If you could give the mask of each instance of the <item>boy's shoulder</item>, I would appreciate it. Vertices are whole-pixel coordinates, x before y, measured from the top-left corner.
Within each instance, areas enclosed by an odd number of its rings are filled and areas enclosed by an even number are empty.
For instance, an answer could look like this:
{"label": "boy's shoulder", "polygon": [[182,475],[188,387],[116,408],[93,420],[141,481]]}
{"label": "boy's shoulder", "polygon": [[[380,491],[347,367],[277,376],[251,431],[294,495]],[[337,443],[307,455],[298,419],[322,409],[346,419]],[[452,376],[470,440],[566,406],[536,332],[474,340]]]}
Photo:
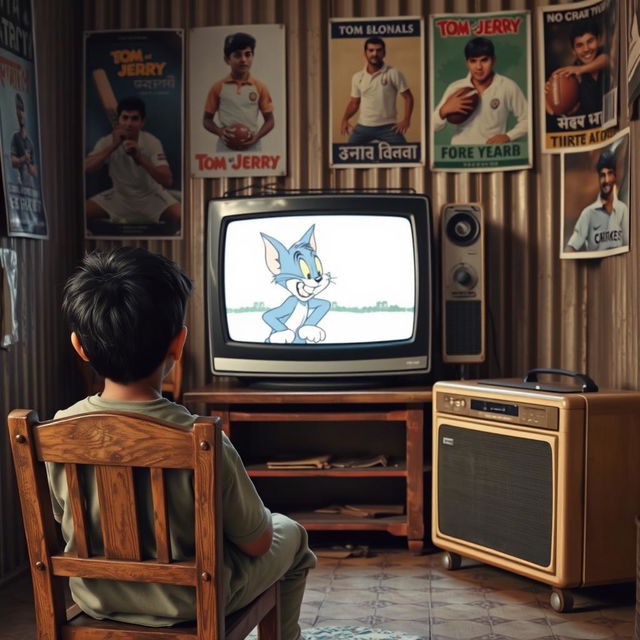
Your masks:
{"label": "boy's shoulder", "polygon": [[197,417],[191,413],[183,406],[164,398],[142,402],[123,402],[106,400],[97,394],[82,399],[70,406],[57,412],[53,418],[58,419],[65,418],[84,413],[106,411],[123,411],[140,414],[144,416],[169,422],[183,429],[190,429]]}

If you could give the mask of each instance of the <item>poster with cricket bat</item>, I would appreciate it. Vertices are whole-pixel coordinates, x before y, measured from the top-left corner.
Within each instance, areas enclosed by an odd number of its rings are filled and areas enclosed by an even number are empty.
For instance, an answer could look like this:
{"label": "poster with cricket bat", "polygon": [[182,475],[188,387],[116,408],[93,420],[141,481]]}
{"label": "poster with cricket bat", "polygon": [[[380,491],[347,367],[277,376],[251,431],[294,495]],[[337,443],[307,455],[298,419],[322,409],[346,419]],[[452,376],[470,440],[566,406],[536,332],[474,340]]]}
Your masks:
{"label": "poster with cricket bat", "polygon": [[84,112],[85,236],[92,238],[181,238],[183,226],[183,90],[183,61],[184,31],[172,29],[85,32],[84,62],[85,96]]}
{"label": "poster with cricket bat", "polygon": [[11,236],[34,238],[47,238],[48,228],[42,189],[42,164],[41,160],[35,50],[32,7],[30,0],[17,0],[10,3],[0,2],[0,15],[3,25],[0,36],[0,128],[2,155],[2,173],[7,233]]}

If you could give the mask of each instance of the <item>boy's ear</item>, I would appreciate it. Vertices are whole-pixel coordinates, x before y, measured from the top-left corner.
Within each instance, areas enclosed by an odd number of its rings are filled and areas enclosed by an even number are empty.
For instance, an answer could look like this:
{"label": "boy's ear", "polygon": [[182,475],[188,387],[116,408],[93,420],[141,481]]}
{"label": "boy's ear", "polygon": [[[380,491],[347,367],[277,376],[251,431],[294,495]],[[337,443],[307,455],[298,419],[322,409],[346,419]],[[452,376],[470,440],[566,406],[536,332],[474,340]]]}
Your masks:
{"label": "boy's ear", "polygon": [[74,349],[80,357],[80,358],[86,362],[89,362],[89,359],[84,350],[78,336],[75,332],[71,332],[71,342]]}
{"label": "boy's ear", "polygon": [[188,331],[186,326],[182,326],[180,330],[172,340],[168,350],[167,355],[172,355],[176,362],[180,360],[182,356],[183,352],[184,345],[187,337]]}

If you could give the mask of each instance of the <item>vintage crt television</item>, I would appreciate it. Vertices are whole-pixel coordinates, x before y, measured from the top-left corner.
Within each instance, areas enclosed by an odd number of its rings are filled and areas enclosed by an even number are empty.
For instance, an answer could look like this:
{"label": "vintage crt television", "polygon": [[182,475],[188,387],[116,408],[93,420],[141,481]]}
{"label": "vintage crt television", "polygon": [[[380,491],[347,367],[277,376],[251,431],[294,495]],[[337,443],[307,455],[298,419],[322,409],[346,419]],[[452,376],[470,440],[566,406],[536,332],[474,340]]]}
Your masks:
{"label": "vintage crt television", "polygon": [[401,376],[427,376],[432,370],[433,339],[436,334],[434,291],[436,282],[430,202],[426,196],[413,194],[319,193],[315,194],[276,194],[267,196],[213,199],[208,202],[206,256],[207,310],[211,371],[217,375],[236,376],[257,381],[344,382],[348,384]]}

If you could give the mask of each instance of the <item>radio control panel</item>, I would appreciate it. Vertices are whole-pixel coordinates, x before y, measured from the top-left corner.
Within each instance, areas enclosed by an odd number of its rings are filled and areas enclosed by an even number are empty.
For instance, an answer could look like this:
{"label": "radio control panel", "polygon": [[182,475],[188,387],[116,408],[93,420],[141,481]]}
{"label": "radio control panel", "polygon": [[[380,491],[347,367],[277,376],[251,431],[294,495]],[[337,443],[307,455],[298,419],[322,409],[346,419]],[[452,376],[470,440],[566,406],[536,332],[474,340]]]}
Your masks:
{"label": "radio control panel", "polygon": [[557,407],[543,406],[521,402],[503,401],[453,393],[444,392],[436,394],[436,410],[441,413],[446,413],[461,416],[508,423],[523,426],[527,426],[558,431],[559,412]]}

